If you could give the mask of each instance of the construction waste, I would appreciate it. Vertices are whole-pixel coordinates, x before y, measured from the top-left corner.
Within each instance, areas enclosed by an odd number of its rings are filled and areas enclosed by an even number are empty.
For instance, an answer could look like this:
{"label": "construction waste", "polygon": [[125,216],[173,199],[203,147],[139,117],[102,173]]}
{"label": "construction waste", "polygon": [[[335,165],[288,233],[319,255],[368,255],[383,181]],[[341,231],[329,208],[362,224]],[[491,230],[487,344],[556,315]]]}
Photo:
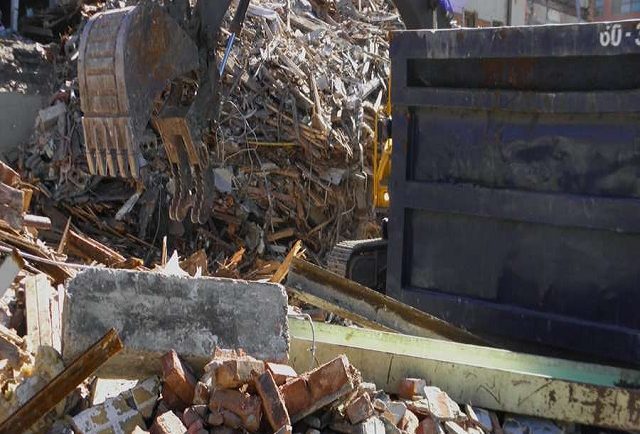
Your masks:
{"label": "construction waste", "polygon": [[[142,147],[145,164],[140,185],[132,180],[90,176],[85,157],[77,76],[77,62],[82,27],[87,18],[107,8],[125,6],[125,2],[85,2],[79,7],[83,22],[47,48],[56,73],[49,107],[39,113],[33,138],[17,155],[16,168],[35,191],[34,206],[47,211],[54,229],[43,237],[57,244],[70,216],[72,230],[81,232],[129,257],[140,258],[147,267],[160,260],[162,239],[166,236],[169,247],[188,254],[201,251],[207,261],[203,274],[256,279],[270,276],[297,239],[303,241],[309,260],[321,265],[336,241],[376,237],[380,230],[372,210],[371,189],[374,119],[388,97],[388,79],[390,71],[388,31],[403,27],[392,4],[383,0],[370,0],[354,6],[350,1],[319,3],[298,0],[287,4],[252,1],[242,33],[235,44],[222,77],[221,110],[215,149],[209,149],[218,194],[211,219],[204,225],[169,220],[168,209],[174,187],[160,137],[151,135]],[[223,29],[219,47],[223,50],[227,32]]]}
{"label": "construction waste", "polygon": [[[161,263],[152,269],[76,231],[68,223],[56,250],[37,237],[52,225],[48,218],[29,214],[33,185],[24,182],[8,165],[0,164],[0,193],[6,198],[0,211],[0,251],[5,254],[0,271],[0,433],[128,433],[205,434],[261,433],[350,434],[512,434],[530,432],[560,433],[569,431],[550,421],[512,416],[456,403],[444,391],[429,385],[428,379],[404,378],[393,396],[367,382],[345,356],[340,356],[306,373],[298,373],[281,361],[258,360],[238,348],[228,350],[216,347],[209,361],[200,372],[191,366],[175,351],[169,349],[159,360],[141,359],[142,364],[160,365],[156,375],[137,382],[131,389],[97,400],[96,389],[102,380],[93,375],[96,369],[124,348],[114,329],[72,361],[66,362],[61,356],[63,328],[69,327],[63,314],[68,298],[69,281],[86,267],[96,272],[106,268],[121,268],[158,275],[161,280],[176,276],[188,279],[201,274],[207,261],[197,253],[181,262],[176,254],[168,258],[165,250]],[[280,282],[285,279],[291,261],[302,254],[301,243],[296,243],[270,280]],[[62,251],[85,262],[72,262]]]}
{"label": "construction waste", "polygon": [[[288,365],[266,362],[247,355],[241,350],[217,350],[202,372],[197,374],[173,349],[161,357],[162,373],[137,382],[131,388],[96,401],[95,391],[99,380],[85,382],[63,401],[57,402],[50,399],[53,409],[41,415],[30,413],[28,417],[36,421],[33,426],[24,425],[16,414],[7,415],[57,373],[55,380],[68,376],[55,356],[55,350],[41,346],[35,362],[26,356],[13,368],[32,373],[17,389],[3,384],[3,405],[0,409],[0,432],[35,432],[88,434],[101,433],[204,434],[267,433],[290,434],[295,433],[390,434],[515,434],[519,432],[544,432],[550,434],[560,434],[565,431],[551,421],[506,415],[502,423],[496,413],[465,404],[464,410],[443,391],[418,378],[402,379],[397,396],[390,396],[374,384],[363,381],[357,369],[342,355],[306,373],[298,374]],[[46,400],[41,390],[26,406],[32,404],[29,410],[46,408],[39,403]],[[49,396],[63,397],[48,385],[51,390]],[[1,341],[6,348],[8,335],[3,333]]]}
{"label": "construction waste", "polygon": [[[390,2],[383,0],[294,1],[279,4],[253,0],[244,29],[223,74],[222,104],[216,149],[211,149],[218,197],[212,219],[204,225],[170,221],[167,210],[173,192],[163,146],[152,136],[145,151],[146,166],[143,183],[89,175],[85,158],[76,66],[82,25],[90,15],[109,8],[126,6],[125,2],[88,1],[71,3],[70,11],[37,12],[27,21],[29,32],[54,39],[57,31],[65,32],[58,42],[24,51],[25,40],[0,46],[12,47],[10,59],[51,62],[54,73],[50,104],[38,113],[32,138],[15,157],[15,165],[0,165],[0,433],[160,433],[399,434],[510,434],[536,432],[553,434],[565,431],[553,422],[515,417],[455,403],[444,391],[429,385],[429,379],[405,378],[393,397],[366,381],[344,355],[301,374],[281,361],[257,360],[239,348],[216,349],[201,373],[167,345],[157,373],[114,396],[97,400],[95,370],[124,347],[113,330],[72,361],[62,359],[68,283],[80,270],[102,268],[195,277],[212,276],[283,283],[290,263],[298,256],[320,265],[336,241],[374,236],[379,231],[372,214],[370,197],[373,136],[376,114],[388,96],[387,82],[390,71],[387,32],[402,26]],[[26,86],[48,86],[48,81],[33,78]],[[4,88],[21,91],[21,83],[11,81]],[[325,312],[314,310],[314,319],[324,320]]]}

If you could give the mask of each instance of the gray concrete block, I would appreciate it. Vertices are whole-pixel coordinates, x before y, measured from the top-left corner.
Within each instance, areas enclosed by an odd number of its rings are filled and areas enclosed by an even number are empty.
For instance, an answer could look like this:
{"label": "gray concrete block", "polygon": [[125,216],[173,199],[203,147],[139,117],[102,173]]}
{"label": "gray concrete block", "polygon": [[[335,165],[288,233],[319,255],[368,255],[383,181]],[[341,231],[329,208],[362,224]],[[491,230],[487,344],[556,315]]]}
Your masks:
{"label": "gray concrete block", "polygon": [[34,130],[34,122],[39,110],[47,104],[49,96],[44,96],[37,94],[25,94],[14,92],[0,92],[0,122],[0,154],[5,156],[16,150],[18,146],[27,142]]}
{"label": "gray concrete block", "polygon": [[68,284],[68,299],[65,304],[63,335],[63,357],[66,362],[73,360],[112,327],[117,329],[126,349],[114,357],[98,371],[101,377],[130,378],[146,376],[160,371],[159,357],[172,348],[198,369],[208,361],[216,346],[223,348],[241,348],[256,358],[282,362],[288,359],[289,341],[287,319],[287,296],[282,285],[217,278],[189,278],[163,275],[158,273],[103,269],[90,269],[80,273]]}

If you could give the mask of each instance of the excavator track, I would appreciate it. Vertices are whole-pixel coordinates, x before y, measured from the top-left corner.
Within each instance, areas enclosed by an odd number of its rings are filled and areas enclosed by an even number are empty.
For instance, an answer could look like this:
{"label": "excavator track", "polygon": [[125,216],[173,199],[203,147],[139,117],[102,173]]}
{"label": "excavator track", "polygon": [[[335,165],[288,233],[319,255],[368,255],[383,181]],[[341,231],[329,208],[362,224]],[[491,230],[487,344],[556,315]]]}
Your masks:
{"label": "excavator track", "polygon": [[339,275],[353,280],[364,285],[383,292],[386,285],[384,277],[386,270],[386,258],[387,240],[380,238],[375,239],[361,240],[348,240],[336,244],[327,257],[327,268],[332,272]]}

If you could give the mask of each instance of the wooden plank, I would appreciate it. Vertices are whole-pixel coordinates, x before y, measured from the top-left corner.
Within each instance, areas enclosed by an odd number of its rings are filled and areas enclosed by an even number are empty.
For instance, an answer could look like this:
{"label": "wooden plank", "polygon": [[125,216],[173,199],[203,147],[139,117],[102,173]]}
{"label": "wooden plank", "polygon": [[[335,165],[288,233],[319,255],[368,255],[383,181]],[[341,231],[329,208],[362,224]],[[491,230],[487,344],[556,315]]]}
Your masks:
{"label": "wooden plank", "polygon": [[24,261],[20,255],[14,250],[10,255],[6,257],[0,266],[0,297],[1,299],[10,287],[19,273],[25,265]]}
{"label": "wooden plank", "polygon": [[53,347],[53,333],[50,304],[51,305],[52,288],[48,281],[47,276],[43,274],[35,275],[36,283],[37,309],[38,313],[38,330],[40,337],[40,345],[44,345]]}
{"label": "wooden plank", "polygon": [[207,255],[204,249],[200,249],[194,253],[186,259],[180,262],[180,267],[192,276],[194,276],[199,268],[201,270],[201,274],[204,276],[208,275],[208,260]]}
{"label": "wooden plank", "polygon": [[286,228],[282,230],[267,234],[267,238],[266,236],[268,242],[274,242],[282,239],[294,237],[295,232],[294,228],[290,227],[291,228]]}
{"label": "wooden plank", "polygon": [[71,223],[71,217],[68,217],[66,225],[61,237],[57,250],[57,253],[61,254],[64,253],[66,246]]}
{"label": "wooden plank", "polygon": [[388,393],[395,393],[401,380],[406,377],[424,378],[431,385],[441,388],[455,401],[493,410],[628,431],[640,431],[640,371],[525,354],[498,349],[398,334],[315,323],[313,334],[308,321],[289,317],[289,329],[291,337],[290,362],[295,370],[306,370],[311,362],[310,346],[315,345],[317,363],[324,363],[343,353],[361,373],[363,380],[373,382]]}
{"label": "wooden plank", "polygon": [[24,225],[30,227],[38,229],[47,230],[51,229],[52,225],[51,221],[48,217],[40,216],[29,214],[25,214],[23,220]]}
{"label": "wooden plank", "polygon": [[0,160],[0,182],[10,186],[15,187],[20,181],[20,177],[17,172],[5,163]]}
{"label": "wooden plank", "polygon": [[296,241],[291,249],[285,258],[271,278],[269,282],[278,283],[282,283],[282,282],[288,273],[290,265],[294,258],[298,256],[302,248],[302,244],[301,240]]}
{"label": "wooden plank", "polygon": [[369,328],[373,330],[381,331],[394,332],[395,330],[384,326],[374,321],[372,321],[347,309],[345,309],[336,304],[319,297],[288,287],[286,288],[288,295],[304,303],[306,303],[349,320],[360,326]]}
{"label": "wooden plank", "polygon": [[114,250],[96,240],[71,230],[67,232],[66,249],[71,253],[77,256],[90,260],[94,260],[108,266],[112,266],[123,263],[125,262],[126,258]]}
{"label": "wooden plank", "polygon": [[484,344],[483,340],[438,318],[423,312],[355,282],[330,272],[301,259],[293,258],[287,281],[287,285],[305,293],[313,295],[378,324],[392,330],[411,335],[426,337],[437,337],[470,344]]}
{"label": "wooden plank", "polygon": [[[0,240],[12,247],[14,247],[21,251],[37,256],[51,260],[56,260],[57,259],[51,252],[31,241],[27,239],[5,230],[0,230]],[[54,284],[63,283],[68,278],[72,277],[72,275],[67,268],[61,265],[48,264],[32,261],[33,266],[41,270],[54,279]]]}
{"label": "wooden plank", "polygon": [[0,434],[10,434],[25,431],[40,418],[53,408],[63,399],[110,358],[123,349],[123,345],[115,329],[111,329],[98,341],[76,359],[64,370],[0,425]]}
{"label": "wooden plank", "polygon": [[25,304],[26,326],[26,338],[29,344],[30,349],[35,352],[41,344],[40,340],[39,323],[39,316],[37,290],[37,275],[35,276],[29,276],[25,281]]}
{"label": "wooden plank", "polygon": [[22,212],[8,206],[0,205],[0,219],[8,223],[11,228],[17,231],[21,230],[23,223],[23,216]]}
{"label": "wooden plank", "polygon": [[27,335],[32,351],[36,352],[40,345],[53,346],[53,333],[50,307],[51,301],[52,289],[47,277],[44,273],[33,276],[28,276],[25,280],[26,316],[27,326]]}
{"label": "wooden plank", "polygon": [[62,331],[61,314],[60,307],[59,298],[63,296],[62,291],[63,293],[64,289],[61,285],[56,289],[52,288],[55,295],[51,298],[49,306],[50,310],[51,326],[51,331],[52,347],[62,354]]}
{"label": "wooden plank", "polygon": [[19,212],[22,212],[23,207],[24,193],[20,190],[9,186],[3,183],[0,183],[0,203],[6,206]]}

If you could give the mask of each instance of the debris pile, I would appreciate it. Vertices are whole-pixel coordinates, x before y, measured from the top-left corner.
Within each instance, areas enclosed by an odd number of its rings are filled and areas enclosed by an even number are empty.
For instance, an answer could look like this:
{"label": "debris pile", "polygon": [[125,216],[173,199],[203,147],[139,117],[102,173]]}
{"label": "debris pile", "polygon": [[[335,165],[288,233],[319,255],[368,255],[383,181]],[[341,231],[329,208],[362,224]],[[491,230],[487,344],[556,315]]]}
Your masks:
{"label": "debris pile", "polygon": [[[5,255],[0,266],[1,313],[0,342],[0,432],[93,433],[210,433],[349,434],[514,434],[524,432],[564,433],[554,422],[504,416],[502,427],[495,413],[466,405],[464,410],[443,391],[430,385],[423,379],[405,378],[393,396],[364,381],[345,356],[340,356],[300,376],[285,362],[288,344],[286,312],[287,300],[281,285],[225,279],[207,279],[211,285],[219,284],[219,294],[180,268],[188,268],[196,275],[202,272],[202,255],[196,254],[180,264],[176,255],[162,260],[163,266],[152,270],[66,225],[57,250],[50,249],[38,236],[49,227],[48,219],[28,214],[33,188],[6,165],[0,165],[0,188],[9,198],[0,209],[0,249]],[[93,401],[96,369],[106,368],[120,350],[157,374],[102,402]],[[214,335],[215,349],[212,360],[199,372],[198,365],[186,363],[186,352],[194,353],[192,343],[198,331]],[[258,347],[268,341],[267,335],[278,336],[278,355],[257,359],[239,350],[223,350],[217,345],[232,335],[239,348],[252,342]],[[270,279],[279,283],[289,271],[301,271],[296,257],[302,248],[298,241]],[[94,335],[87,341],[90,329],[115,324],[122,332],[123,342],[113,328],[97,342]],[[148,346],[136,354],[132,334],[150,344],[161,342],[153,355]],[[70,339],[81,343],[72,361],[60,356],[61,345],[66,353]],[[66,251],[91,263],[87,265],[67,262]],[[85,331],[61,337],[61,330],[73,330],[72,325],[82,324]],[[100,319],[97,304],[108,306],[106,319]],[[163,352],[184,344],[185,360],[175,351]],[[116,289],[106,284],[100,274],[111,275]],[[197,317],[196,313],[213,320],[209,325]],[[148,300],[155,300],[155,310],[149,311]],[[130,268],[136,271],[113,270],[104,268]],[[267,289],[280,290],[269,298]],[[273,322],[266,316],[280,312]],[[154,332],[166,340],[153,340]],[[92,269],[78,274],[77,268]],[[161,300],[162,286],[167,300]],[[253,312],[241,306],[256,308]],[[198,294],[208,295],[205,301]],[[208,350],[205,361],[212,356]]]}
{"label": "debris pile", "polygon": [[52,65],[47,61],[52,59],[52,54],[45,46],[17,36],[13,37],[4,37],[0,35],[0,92],[12,92],[21,94],[30,93],[40,93],[47,96],[52,90]]}
{"label": "debris pile", "polygon": [[99,432],[149,432],[153,434],[204,433],[229,434],[241,432],[290,434],[294,432],[313,434],[328,432],[347,434],[377,434],[384,433],[437,434],[446,432],[450,434],[485,434],[501,432],[500,423],[495,413],[466,405],[465,412],[439,388],[427,386],[425,380],[409,378],[403,380],[400,394],[394,399],[371,383],[363,382],[357,369],[342,355],[300,376],[290,366],[261,361],[247,355],[241,350],[226,350],[218,349],[199,380],[192,368],[173,349],[163,356],[161,382],[156,375],[140,382],[135,387],[75,415],[71,422],[74,432],[84,434]]}
{"label": "debris pile", "polygon": [[[148,267],[160,258],[162,238],[167,235],[170,248],[189,254],[202,250],[206,254],[209,274],[261,279],[272,273],[297,239],[303,240],[309,259],[319,264],[337,241],[378,235],[370,198],[374,117],[386,98],[389,71],[387,31],[402,27],[392,5],[384,0],[372,0],[357,6],[348,1],[320,4],[297,1],[288,6],[258,1],[250,5],[244,29],[232,52],[221,79],[221,112],[210,151],[218,196],[212,218],[204,225],[170,221],[166,212],[174,191],[162,143],[153,133],[142,147],[147,164],[143,171],[144,187],[130,180],[90,176],[85,159],[78,88],[76,63],[82,26],[74,33],[63,37],[55,54],[57,90],[51,107],[42,112],[32,142],[23,148],[19,164],[22,173],[43,193],[38,198],[40,206],[58,210],[49,239],[58,242],[70,214],[73,228],[126,255],[141,258]],[[83,17],[96,12],[96,5],[82,5]],[[221,51],[228,31],[223,29]]]}

